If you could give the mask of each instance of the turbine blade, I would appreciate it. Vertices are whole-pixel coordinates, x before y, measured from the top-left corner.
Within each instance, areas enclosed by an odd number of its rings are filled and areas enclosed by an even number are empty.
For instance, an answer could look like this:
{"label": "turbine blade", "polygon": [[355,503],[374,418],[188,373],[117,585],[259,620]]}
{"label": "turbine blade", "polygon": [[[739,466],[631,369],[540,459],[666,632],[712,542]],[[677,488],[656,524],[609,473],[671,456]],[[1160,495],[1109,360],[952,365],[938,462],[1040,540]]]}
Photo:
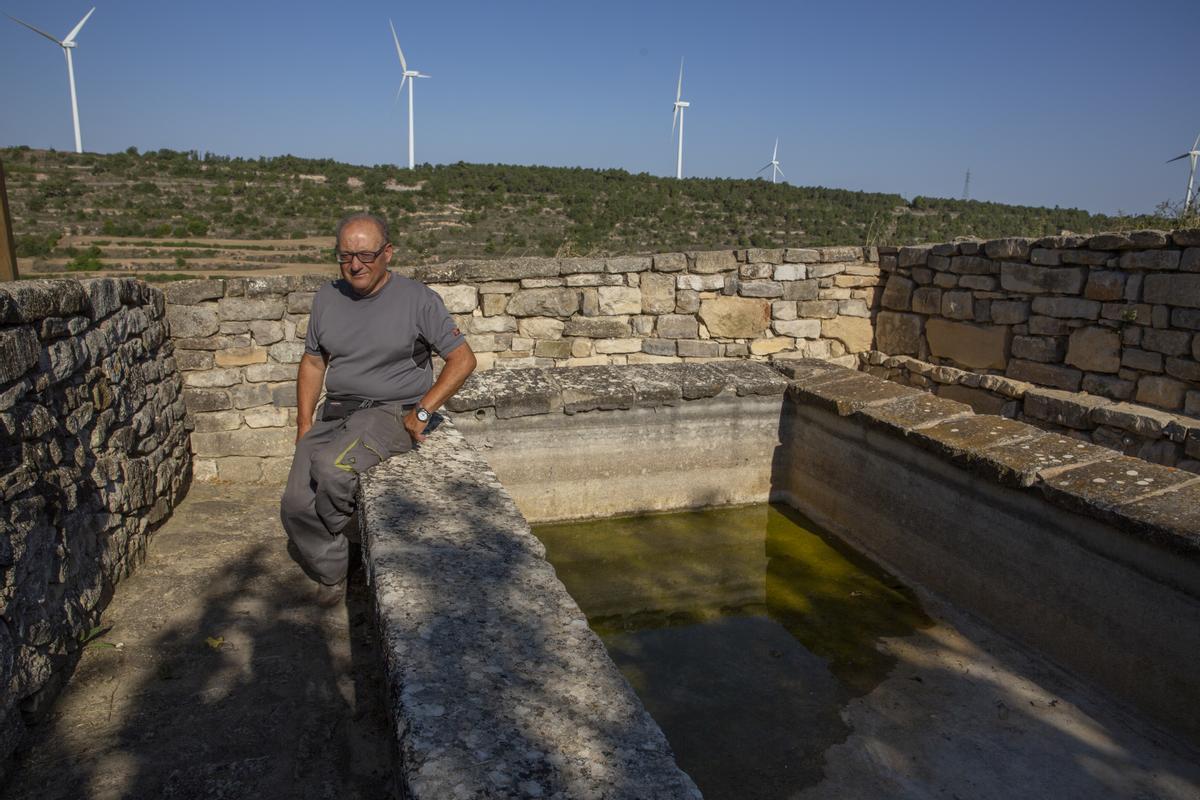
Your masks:
{"label": "turbine blade", "polygon": [[1164,163],[1171,163],[1188,157],[1192,154],[1188,153],[1185,153],[1181,155],[1169,160]]}
{"label": "turbine blade", "polygon": [[681,98],[682,81],[683,67],[683,58],[681,58],[681,62],[678,82],[677,87],[677,92],[676,101],[678,102]]}
{"label": "turbine blade", "polygon": [[675,106],[673,111],[672,134],[673,134],[676,126],[676,122],[678,118],[680,110],[679,106]]}
{"label": "turbine blade", "polygon": [[59,40],[47,33],[21,20],[11,16],[12,15],[4,14],[14,21],[23,26],[48,39],[58,45],[63,44]]}
{"label": "turbine blade", "polygon": [[406,61],[402,52],[394,26],[391,20],[389,18],[389,24],[399,59],[402,66],[402,70],[407,71]]}
{"label": "turbine blade", "polygon": [[68,43],[73,42],[73,40],[96,9],[93,7],[80,21],[63,40],[63,43]]}
{"label": "turbine blade", "polygon": [[1192,151],[1200,150],[1200,134],[1199,134],[1194,142]]}
{"label": "turbine blade", "polygon": [[396,100],[399,101],[402,93],[407,76],[403,76],[397,91]]}
{"label": "turbine blade", "polygon": [[762,168],[755,174],[759,174],[764,171],[772,167],[773,166],[773,162],[767,164]]}
{"label": "turbine blade", "polygon": [[778,171],[780,175],[786,178],[786,176],[783,171],[782,169],[777,166],[776,165],[776,170]]}
{"label": "turbine blade", "polygon": [[775,142],[775,145],[773,153],[772,161],[777,160],[778,144],[778,137]]}

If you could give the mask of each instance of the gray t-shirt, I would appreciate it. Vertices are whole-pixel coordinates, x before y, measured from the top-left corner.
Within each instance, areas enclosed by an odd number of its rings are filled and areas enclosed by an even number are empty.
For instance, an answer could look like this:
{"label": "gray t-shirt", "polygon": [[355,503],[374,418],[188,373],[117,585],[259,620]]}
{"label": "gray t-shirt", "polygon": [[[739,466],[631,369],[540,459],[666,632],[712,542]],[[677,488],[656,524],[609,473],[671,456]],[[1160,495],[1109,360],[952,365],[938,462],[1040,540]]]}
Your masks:
{"label": "gray t-shirt", "polygon": [[354,397],[383,402],[415,403],[428,391],[433,382],[431,350],[443,356],[466,341],[438,294],[424,284],[391,272],[389,278],[375,294],[360,298],[343,279],[321,286],[314,296],[307,331],[305,353],[327,357],[326,388],[328,395]]}

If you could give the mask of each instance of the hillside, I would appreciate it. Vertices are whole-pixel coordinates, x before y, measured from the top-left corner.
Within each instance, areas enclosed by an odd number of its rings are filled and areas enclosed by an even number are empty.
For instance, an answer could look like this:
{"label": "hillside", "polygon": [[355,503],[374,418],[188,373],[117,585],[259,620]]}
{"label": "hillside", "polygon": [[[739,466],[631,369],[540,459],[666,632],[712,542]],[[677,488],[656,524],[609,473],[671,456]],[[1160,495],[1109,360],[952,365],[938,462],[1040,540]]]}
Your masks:
{"label": "hillside", "polygon": [[1065,229],[1080,233],[1144,227],[1170,227],[1170,222],[1156,217],[1110,217],[1077,210],[927,198],[768,183],[762,180],[688,179],[682,181],[616,170],[463,164],[402,169],[391,166],[369,167],[294,157],[244,159],[169,150],[82,155],[20,148],[0,148],[7,173],[14,228],[25,271],[122,266],[126,268],[208,268],[216,265],[249,268],[327,263],[331,229],[342,214],[361,209],[384,214],[391,222],[400,258],[408,262],[510,255],[607,254],[754,246],[812,246],[846,244],[905,244],[967,236],[1046,235]]}

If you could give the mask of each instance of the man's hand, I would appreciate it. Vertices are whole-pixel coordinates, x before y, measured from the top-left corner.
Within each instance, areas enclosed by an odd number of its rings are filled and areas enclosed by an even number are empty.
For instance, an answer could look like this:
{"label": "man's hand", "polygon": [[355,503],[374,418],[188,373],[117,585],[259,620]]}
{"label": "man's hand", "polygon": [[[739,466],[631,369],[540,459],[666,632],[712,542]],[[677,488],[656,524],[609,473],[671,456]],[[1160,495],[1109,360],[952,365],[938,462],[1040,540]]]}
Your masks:
{"label": "man's hand", "polygon": [[298,443],[307,433],[312,428],[312,421],[306,422],[302,420],[297,420],[297,431],[296,442]]}
{"label": "man's hand", "polygon": [[428,423],[422,422],[417,418],[416,409],[414,409],[404,416],[404,426],[415,443],[423,442],[427,438],[423,432]]}

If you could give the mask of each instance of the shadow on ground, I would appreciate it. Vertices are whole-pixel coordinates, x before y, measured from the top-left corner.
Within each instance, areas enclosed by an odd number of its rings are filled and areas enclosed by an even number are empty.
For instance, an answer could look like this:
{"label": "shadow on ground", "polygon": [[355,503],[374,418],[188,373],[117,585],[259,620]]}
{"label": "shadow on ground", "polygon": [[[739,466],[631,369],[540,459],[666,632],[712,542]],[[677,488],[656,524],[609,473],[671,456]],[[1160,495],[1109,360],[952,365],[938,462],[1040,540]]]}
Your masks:
{"label": "shadow on ground", "polygon": [[102,622],[111,628],[98,645],[88,646],[71,680],[44,721],[32,730],[3,793],[5,800],[89,798],[374,798],[391,796],[392,752],[379,656],[371,631],[368,594],[360,574],[353,576],[347,605],[324,611],[307,601],[312,584],[288,557],[278,515],[279,488],[194,484],[187,498],[151,541],[146,562],[119,586]]}

